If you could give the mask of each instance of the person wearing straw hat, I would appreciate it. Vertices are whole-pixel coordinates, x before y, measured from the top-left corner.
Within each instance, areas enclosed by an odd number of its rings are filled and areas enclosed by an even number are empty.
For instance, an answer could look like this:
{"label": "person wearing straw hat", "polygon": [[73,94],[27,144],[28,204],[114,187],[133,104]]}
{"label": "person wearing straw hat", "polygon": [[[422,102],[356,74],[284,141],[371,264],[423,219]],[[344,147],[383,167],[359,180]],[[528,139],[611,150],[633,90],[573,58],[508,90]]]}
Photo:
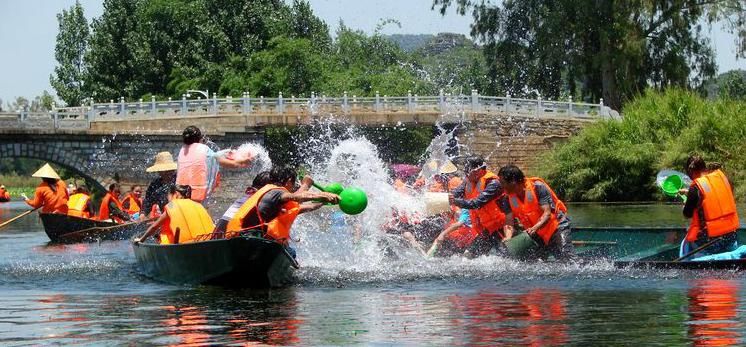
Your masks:
{"label": "person wearing straw hat", "polygon": [[9,193],[4,185],[0,185],[0,202],[6,202],[10,201],[11,198]]}
{"label": "person wearing straw hat", "polygon": [[428,191],[433,192],[444,192],[448,193],[459,187],[464,181],[456,175],[458,169],[449,159],[440,167],[437,174],[433,176],[433,183],[428,187]]}
{"label": "person wearing straw hat", "polygon": [[27,204],[34,208],[41,208],[41,213],[50,213],[67,214],[68,210],[68,201],[69,197],[65,183],[50,165],[47,163],[34,173],[31,177],[37,177],[42,179],[41,183],[35,190],[34,199],[29,199],[24,193],[22,196]]}
{"label": "person wearing straw hat", "polygon": [[161,152],[156,155],[154,164],[145,170],[149,173],[158,173],[158,178],[154,179],[147,187],[142,206],[142,212],[140,214],[140,219],[157,217],[169,202],[169,193],[176,183],[176,176],[177,164],[174,160],[172,154],[168,152]]}

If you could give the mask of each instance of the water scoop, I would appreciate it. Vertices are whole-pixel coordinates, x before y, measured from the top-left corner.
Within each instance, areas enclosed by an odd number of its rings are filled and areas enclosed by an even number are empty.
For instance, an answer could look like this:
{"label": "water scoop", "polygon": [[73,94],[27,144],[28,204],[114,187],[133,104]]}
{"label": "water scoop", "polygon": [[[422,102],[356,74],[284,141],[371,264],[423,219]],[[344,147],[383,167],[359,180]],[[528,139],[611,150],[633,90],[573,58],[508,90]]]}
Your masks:
{"label": "water scoop", "polygon": [[680,197],[686,203],[686,196],[679,193],[679,190],[685,187],[686,185],[681,175],[677,173],[673,173],[664,178],[662,181],[659,181],[659,185],[666,196],[671,197]]}
{"label": "water scoop", "polygon": [[333,183],[323,186],[314,182],[313,186],[322,191],[338,195],[340,197],[339,206],[341,211],[349,215],[355,215],[364,211],[367,206],[367,195],[363,190],[353,187],[344,188],[340,183]]}
{"label": "water scoop", "polygon": [[432,192],[427,192],[424,194],[424,198],[426,209],[426,214],[429,216],[436,215],[442,213],[451,211],[450,203],[449,202],[448,193]]}
{"label": "water scoop", "polygon": [[528,233],[524,232],[519,232],[510,239],[505,242],[508,254],[512,257],[517,258],[523,258],[532,253],[539,246]]}

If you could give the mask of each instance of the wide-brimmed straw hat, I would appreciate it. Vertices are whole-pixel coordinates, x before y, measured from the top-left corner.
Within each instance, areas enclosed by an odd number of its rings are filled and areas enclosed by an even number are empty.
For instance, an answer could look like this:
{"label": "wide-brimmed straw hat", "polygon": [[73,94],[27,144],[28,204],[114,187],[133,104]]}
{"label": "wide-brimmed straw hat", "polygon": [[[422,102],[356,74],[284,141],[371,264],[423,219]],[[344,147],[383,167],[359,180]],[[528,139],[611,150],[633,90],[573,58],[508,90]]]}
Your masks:
{"label": "wide-brimmed straw hat", "polygon": [[177,170],[177,164],[174,160],[172,154],[169,152],[159,152],[155,157],[155,162],[152,166],[147,168],[145,172],[155,172],[172,171]]}
{"label": "wide-brimmed straw hat", "polygon": [[33,177],[43,178],[60,179],[60,177],[53,168],[52,168],[50,164],[46,163],[46,164],[36,171],[32,176]]}
{"label": "wide-brimmed straw hat", "polygon": [[458,169],[454,164],[454,163],[449,160],[448,160],[441,166],[440,170],[440,174],[451,174],[455,173],[459,170]]}

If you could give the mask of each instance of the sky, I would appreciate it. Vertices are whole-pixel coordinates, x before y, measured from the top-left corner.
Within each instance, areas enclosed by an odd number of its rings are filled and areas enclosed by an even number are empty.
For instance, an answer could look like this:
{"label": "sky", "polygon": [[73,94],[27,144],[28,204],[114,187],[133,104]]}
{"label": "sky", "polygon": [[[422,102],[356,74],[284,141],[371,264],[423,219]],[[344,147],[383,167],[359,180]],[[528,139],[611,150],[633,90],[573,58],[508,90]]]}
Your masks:
{"label": "sky", "polygon": [[[53,71],[55,65],[54,50],[57,27],[56,15],[74,4],[76,0],[0,0],[0,86],[0,99],[6,102],[18,96],[32,98],[47,90],[53,93],[48,77]],[[397,19],[401,24],[401,28],[391,23],[383,28],[382,33],[387,34],[401,33],[408,34],[416,34],[446,32],[469,34],[471,17],[457,15],[452,10],[443,17],[436,11],[431,10],[432,0],[309,0],[316,15],[328,23],[333,33],[341,19],[349,27],[372,33],[382,19]],[[711,31],[709,35],[714,44],[719,71],[723,72],[735,69],[746,69],[746,59],[736,60],[734,36],[717,27]],[[101,0],[80,0],[87,19],[100,16],[103,11]]]}

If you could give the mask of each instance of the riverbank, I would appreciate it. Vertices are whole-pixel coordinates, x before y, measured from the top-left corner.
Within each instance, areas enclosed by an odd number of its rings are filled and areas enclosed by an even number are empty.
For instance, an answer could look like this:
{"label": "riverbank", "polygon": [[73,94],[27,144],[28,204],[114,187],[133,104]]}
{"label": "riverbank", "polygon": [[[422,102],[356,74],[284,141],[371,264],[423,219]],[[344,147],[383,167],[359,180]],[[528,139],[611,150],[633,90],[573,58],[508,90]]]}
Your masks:
{"label": "riverbank", "polygon": [[746,198],[746,143],[742,140],[746,130],[746,124],[743,120],[743,112],[746,108],[746,102],[727,99],[707,100],[693,92],[673,89],[664,92],[649,91],[626,105],[623,110],[624,119],[618,120],[603,120],[587,126],[577,135],[555,148],[543,157],[539,174],[547,179],[556,190],[563,192],[567,201],[636,201],[665,200],[655,183],[656,172],[665,168],[682,169],[688,155],[696,151],[709,162],[719,162],[734,185],[737,200],[742,201]]}

